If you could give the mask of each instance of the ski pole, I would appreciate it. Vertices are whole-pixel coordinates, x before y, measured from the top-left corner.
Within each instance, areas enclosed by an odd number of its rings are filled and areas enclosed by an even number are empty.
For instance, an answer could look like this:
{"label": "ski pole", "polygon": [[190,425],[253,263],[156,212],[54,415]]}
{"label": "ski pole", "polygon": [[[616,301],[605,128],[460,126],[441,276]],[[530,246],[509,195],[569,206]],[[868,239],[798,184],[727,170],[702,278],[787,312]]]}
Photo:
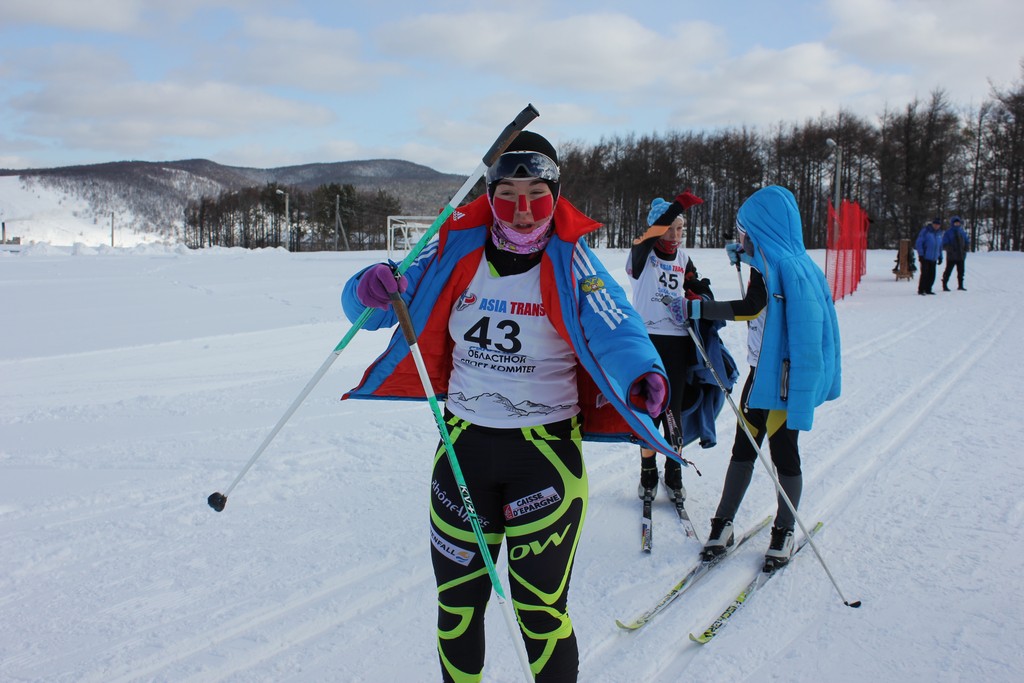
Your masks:
{"label": "ski pole", "polygon": [[703,360],[705,365],[711,372],[716,382],[725,395],[736,416],[739,423],[754,449],[761,463],[768,472],[778,493],[792,512],[796,521],[827,575],[845,605],[851,607],[856,608],[861,606],[861,600],[850,602],[845,596],[814,541],[792,502],[757,442],[731,395],[725,388],[706,351],[697,331],[696,326],[691,319],[687,319],[686,323],[689,329],[690,335]]}
{"label": "ski pole", "polygon": [[[539,112],[529,103],[504,129],[491,146],[478,165],[417,243],[397,267],[397,275],[404,273],[481,177],[485,174],[486,170],[530,122],[539,116]],[[258,459],[345,348],[375,310],[370,307],[366,307],[343,338],[325,360],[297,397],[285,412],[234,480],[224,492],[215,492],[208,497],[209,506],[218,512],[224,509],[228,496]]]}
{"label": "ski pole", "polygon": [[[736,254],[735,269],[736,269],[739,285],[741,296],[740,298],[742,299],[746,297],[744,281],[742,276],[741,263],[738,254]],[[742,245],[740,245],[740,249],[742,252]],[[727,252],[729,245],[727,245]]]}
{"label": "ski pole", "polygon": [[510,606],[507,601],[483,531],[458,460],[438,402],[419,348],[415,330],[406,305],[399,292],[390,293],[391,301],[417,369],[421,383],[435,420],[438,429],[465,509],[500,607],[513,640],[521,665],[528,681],[534,680],[525,646],[520,635],[520,630]]}

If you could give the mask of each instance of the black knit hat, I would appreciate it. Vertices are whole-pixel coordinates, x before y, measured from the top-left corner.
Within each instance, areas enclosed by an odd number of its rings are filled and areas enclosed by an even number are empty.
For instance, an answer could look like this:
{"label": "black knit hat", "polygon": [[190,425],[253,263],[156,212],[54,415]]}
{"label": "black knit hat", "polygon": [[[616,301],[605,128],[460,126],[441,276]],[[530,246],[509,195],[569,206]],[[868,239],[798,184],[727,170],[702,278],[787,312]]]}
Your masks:
{"label": "black knit hat", "polygon": [[[492,197],[498,181],[511,177],[540,177],[549,187],[557,201],[560,188],[557,152],[548,140],[539,134],[531,131],[521,131],[489,169],[486,176],[488,194]],[[543,156],[535,159],[538,163],[520,163],[524,161],[529,162],[528,153],[535,153]],[[538,169],[536,175],[528,170],[527,165]],[[514,173],[504,169],[515,169]]]}
{"label": "black knit hat", "polygon": [[528,130],[519,133],[506,149],[504,153],[518,151],[529,151],[538,152],[550,158],[557,166],[558,162],[558,157],[555,149],[548,140],[539,134]]}

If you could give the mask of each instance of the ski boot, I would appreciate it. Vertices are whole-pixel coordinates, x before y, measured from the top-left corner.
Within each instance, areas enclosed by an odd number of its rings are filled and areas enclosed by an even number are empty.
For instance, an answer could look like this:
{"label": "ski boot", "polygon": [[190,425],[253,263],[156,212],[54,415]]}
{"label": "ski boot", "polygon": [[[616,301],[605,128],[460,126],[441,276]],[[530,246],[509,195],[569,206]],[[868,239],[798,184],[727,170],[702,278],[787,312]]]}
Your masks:
{"label": "ski boot", "polygon": [[702,561],[710,561],[724,554],[734,543],[733,522],[729,519],[714,517],[711,521],[711,530],[709,535],[709,539],[705,544],[701,555]]}
{"label": "ski boot", "polygon": [[642,500],[649,501],[653,501],[656,496],[658,485],[659,475],[655,458],[641,458],[641,471],[640,482],[638,488],[638,497]]}
{"label": "ski boot", "polygon": [[794,534],[792,529],[785,529],[773,526],[771,533],[771,539],[769,548],[765,555],[764,571],[771,572],[785,565],[789,560],[792,554],[794,547]]}
{"label": "ski boot", "polygon": [[672,459],[667,459],[665,464],[664,483],[669,495],[670,500],[674,503],[680,503],[686,500],[686,491],[682,481],[681,464]]}

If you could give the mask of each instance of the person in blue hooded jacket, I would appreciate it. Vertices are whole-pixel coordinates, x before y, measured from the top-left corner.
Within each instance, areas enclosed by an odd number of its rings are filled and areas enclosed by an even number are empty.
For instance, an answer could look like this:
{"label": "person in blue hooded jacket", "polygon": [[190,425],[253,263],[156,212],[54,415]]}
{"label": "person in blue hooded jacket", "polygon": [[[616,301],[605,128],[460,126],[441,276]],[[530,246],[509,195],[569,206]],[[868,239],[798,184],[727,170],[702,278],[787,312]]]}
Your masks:
{"label": "person in blue hooded jacket", "polygon": [[970,243],[969,238],[964,230],[959,216],[953,216],[950,220],[950,228],[943,233],[941,246],[946,253],[946,265],[942,277],[943,291],[950,291],[948,284],[955,266],[957,272],[958,290],[965,291],[964,282],[965,259]]}
{"label": "person in blue hooded jacket", "polygon": [[936,275],[936,265],[942,263],[942,231],[940,218],[935,217],[930,224],[926,224],[920,231],[916,240],[915,246],[921,265],[918,293],[920,295],[934,295],[933,288]]}
{"label": "person in blue hooded jacket", "polygon": [[[750,266],[750,279],[744,299],[732,301],[688,301],[687,314],[690,319],[741,320],[748,321],[748,361],[751,369],[742,392],[739,411],[760,448],[766,435],[781,487],[796,508],[800,501],[803,481],[797,434],[812,429],[814,409],[825,401],[839,397],[841,385],[840,338],[836,312],[824,274],[805,251],[798,208],[790,190],[771,185],[756,192],[742,204],[737,217],[738,243],[726,246],[732,263],[745,260]],[[738,424],[722,493],[703,555],[706,560],[721,554],[734,543],[733,520],[751,480],[757,453],[742,425]],[[788,561],[794,545],[795,515],[780,494],[766,561],[777,567]]]}

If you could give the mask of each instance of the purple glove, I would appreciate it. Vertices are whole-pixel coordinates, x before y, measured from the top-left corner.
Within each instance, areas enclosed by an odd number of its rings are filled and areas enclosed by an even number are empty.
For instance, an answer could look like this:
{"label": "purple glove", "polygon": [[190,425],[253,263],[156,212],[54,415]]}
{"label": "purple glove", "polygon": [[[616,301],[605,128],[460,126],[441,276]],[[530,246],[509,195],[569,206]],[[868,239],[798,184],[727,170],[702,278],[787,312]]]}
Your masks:
{"label": "purple glove", "polygon": [[364,306],[386,310],[390,304],[390,294],[395,292],[404,293],[409,285],[407,279],[403,274],[397,281],[390,266],[386,264],[376,264],[366,269],[361,275],[356,287],[356,296]]}
{"label": "purple glove", "polygon": [[668,393],[668,387],[667,382],[663,376],[654,372],[648,372],[635,381],[629,390],[630,400],[637,409],[645,410],[652,418],[661,415],[667,405]]}
{"label": "purple glove", "polygon": [[678,298],[671,298],[666,295],[662,300],[670,299],[667,304],[670,316],[675,323],[679,325],[685,325],[688,315],[688,311],[686,303],[686,299]]}

